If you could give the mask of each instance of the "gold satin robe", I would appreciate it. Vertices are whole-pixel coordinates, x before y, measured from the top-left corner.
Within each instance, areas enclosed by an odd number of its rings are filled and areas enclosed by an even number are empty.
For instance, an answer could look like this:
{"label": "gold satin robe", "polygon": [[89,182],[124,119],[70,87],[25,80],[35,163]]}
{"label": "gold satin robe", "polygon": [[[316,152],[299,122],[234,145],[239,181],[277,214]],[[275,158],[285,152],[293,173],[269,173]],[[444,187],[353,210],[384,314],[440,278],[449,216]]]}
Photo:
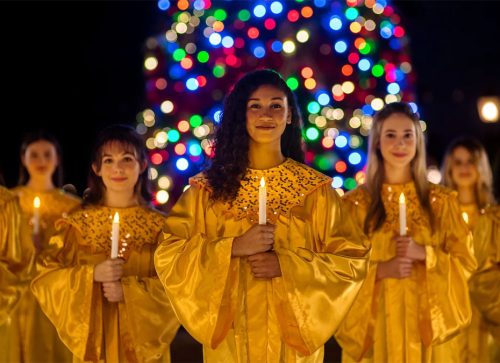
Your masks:
{"label": "gold satin robe", "polygon": [[[147,207],[111,208],[93,205],[74,212],[65,219],[58,221],[57,226],[59,231],[50,241],[49,249],[38,261],[39,274],[33,281],[31,287],[43,310],[55,326],[62,340],[73,354],[73,362],[89,361],[96,362],[170,362],[169,346],[175,335],[179,325],[154,269],[153,256],[165,218],[162,214]],[[121,282],[125,299],[118,303],[109,303],[103,294],[102,284],[93,280],[94,266],[109,258],[111,250],[111,234],[112,218],[116,211],[120,217],[120,257],[125,260]]]}
{"label": "gold satin robe", "polygon": [[[205,362],[270,362],[322,362],[324,344],[332,335],[348,310],[364,279],[368,250],[366,242],[341,211],[339,198],[331,186],[331,179],[300,163],[289,159],[275,168],[264,170],[248,169],[237,197],[232,203],[213,202],[210,198],[210,190],[205,178],[201,174],[190,180],[191,186],[186,190],[170,213],[164,229],[163,240],[155,255],[156,269],[181,323],[194,338],[203,344]],[[258,221],[258,189],[261,176],[265,178],[267,190],[267,219],[276,226],[274,249],[279,259],[282,276],[271,279],[254,279],[246,258],[231,257],[233,239],[241,235]]]}
{"label": "gold satin robe", "polygon": [[21,282],[19,277],[23,272],[27,265],[23,265],[22,252],[20,240],[20,231],[21,211],[16,196],[5,188],[0,185],[0,362],[12,362],[18,360],[18,355],[13,355],[10,348],[12,345],[19,346],[19,336],[8,334],[13,312],[17,306],[20,299],[26,289]]}
{"label": "gold satin robe", "polygon": [[0,339],[6,339],[16,343],[9,345],[7,354],[12,361],[21,362],[71,362],[71,354],[60,340],[54,327],[43,313],[30,290],[29,285],[36,274],[35,261],[37,257],[35,251],[32,232],[33,200],[37,196],[41,199],[40,212],[40,233],[42,250],[47,248],[49,239],[55,231],[54,225],[55,221],[65,215],[80,204],[80,199],[57,189],[52,191],[38,193],[25,186],[20,186],[12,190],[18,197],[22,212],[21,225],[21,241],[22,259],[21,264],[26,267],[19,275],[25,290],[18,305],[12,314],[10,322],[0,333]]}
{"label": "gold satin robe", "polygon": [[16,276],[21,266],[21,251],[19,231],[21,214],[16,196],[0,185],[0,325],[3,325],[10,317],[12,310],[16,305],[21,295],[21,291],[18,277]]}
{"label": "gold satin robe", "polygon": [[[343,350],[343,361],[384,362],[455,362],[459,358],[451,346],[437,344],[445,342],[469,324],[472,317],[467,282],[468,275],[476,268],[471,235],[459,210],[456,193],[441,186],[431,185],[430,200],[435,217],[435,227],[432,233],[429,221],[419,204],[414,183],[395,185],[383,185],[381,193],[386,215],[385,223],[370,236],[372,250],[367,278],[350,311],[335,336]],[[425,246],[426,258],[425,262],[415,262],[411,276],[404,279],[389,278],[376,281],[377,264],[395,257],[396,253],[393,237],[399,234],[399,196],[403,191],[406,199],[408,234],[418,243]],[[363,228],[370,198],[364,187],[360,187],[344,196],[345,207],[358,224],[359,228]]]}
{"label": "gold satin robe", "polygon": [[469,282],[472,301],[477,309],[478,331],[478,335],[475,340],[468,342],[473,345],[469,351],[477,352],[477,356],[473,356],[471,361],[482,362],[500,362],[500,206],[488,207],[478,219],[477,223],[474,229],[474,242],[476,257],[478,261],[478,268],[477,272],[473,274]]}

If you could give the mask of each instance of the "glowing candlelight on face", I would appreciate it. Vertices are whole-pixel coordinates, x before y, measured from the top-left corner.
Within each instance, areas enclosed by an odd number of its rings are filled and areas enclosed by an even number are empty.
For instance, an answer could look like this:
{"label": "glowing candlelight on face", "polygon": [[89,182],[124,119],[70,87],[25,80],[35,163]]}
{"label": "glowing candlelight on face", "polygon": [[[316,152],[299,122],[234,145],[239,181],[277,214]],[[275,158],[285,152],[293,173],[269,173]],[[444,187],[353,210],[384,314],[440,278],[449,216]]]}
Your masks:
{"label": "glowing candlelight on face", "polygon": [[469,224],[469,217],[467,213],[465,212],[463,212],[462,215],[462,217],[467,225]]}
{"label": "glowing candlelight on face", "polygon": [[260,181],[259,194],[259,224],[264,225],[266,224],[267,218],[266,213],[267,193],[265,181],[265,180],[263,176]]}
{"label": "glowing candlelight on face", "polygon": [[40,229],[40,207],[41,203],[40,198],[36,196],[33,201],[34,212],[33,213],[33,232],[34,234],[38,234]]}
{"label": "glowing candlelight on face", "polygon": [[111,248],[111,258],[113,259],[118,257],[118,250],[119,232],[119,228],[120,224],[119,220],[119,216],[118,212],[115,212],[112,225],[112,229]]}
{"label": "glowing candlelight on face", "polygon": [[406,236],[406,206],[404,193],[401,193],[399,199],[399,215],[400,235],[402,236]]}

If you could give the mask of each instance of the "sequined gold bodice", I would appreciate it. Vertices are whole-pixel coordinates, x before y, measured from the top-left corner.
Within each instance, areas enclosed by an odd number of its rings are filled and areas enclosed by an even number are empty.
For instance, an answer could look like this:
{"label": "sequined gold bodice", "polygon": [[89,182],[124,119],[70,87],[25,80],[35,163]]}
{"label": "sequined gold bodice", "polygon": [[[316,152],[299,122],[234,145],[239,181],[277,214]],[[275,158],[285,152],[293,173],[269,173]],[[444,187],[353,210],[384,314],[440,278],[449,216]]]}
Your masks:
{"label": "sequined gold bodice", "polygon": [[66,218],[62,219],[57,222],[57,228],[59,229],[68,224],[74,227],[80,232],[82,239],[80,243],[82,248],[86,249],[92,254],[102,254],[109,255],[111,251],[111,236],[113,217],[116,211],[119,213],[120,224],[119,231],[119,256],[127,259],[131,250],[140,251],[144,245],[156,245],[158,236],[163,226],[165,216],[161,213],[145,206],[137,206],[126,208],[113,208],[101,206],[89,206],[76,211]]}
{"label": "sequined gold bodice", "polygon": [[[235,200],[225,203],[225,213],[228,218],[232,217],[237,220],[257,214],[258,208],[258,200],[260,181],[263,176],[265,180],[267,193],[267,202],[268,218],[276,218],[279,214],[288,216],[292,208],[299,205],[303,205],[304,201],[308,195],[321,186],[331,183],[331,178],[305,165],[290,159],[286,159],[283,163],[273,168],[262,170],[248,169],[241,181],[241,186]],[[190,179],[190,184],[209,189],[208,181],[203,174],[199,174]]]}

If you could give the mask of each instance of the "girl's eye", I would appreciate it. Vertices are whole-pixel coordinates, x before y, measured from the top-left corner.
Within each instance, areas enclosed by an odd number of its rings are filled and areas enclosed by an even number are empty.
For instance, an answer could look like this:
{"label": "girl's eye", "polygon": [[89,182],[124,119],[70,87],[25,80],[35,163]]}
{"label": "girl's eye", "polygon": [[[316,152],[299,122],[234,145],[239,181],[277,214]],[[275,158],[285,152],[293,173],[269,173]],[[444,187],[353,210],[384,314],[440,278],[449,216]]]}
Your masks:
{"label": "girl's eye", "polygon": [[123,160],[126,162],[133,162],[134,160],[134,158],[130,157],[125,157]]}
{"label": "girl's eye", "polygon": [[413,133],[407,133],[406,135],[405,133],[405,138],[411,139],[412,137],[413,139]]}
{"label": "girl's eye", "polygon": [[276,109],[281,109],[282,107],[282,105],[280,104],[275,104],[271,105],[271,108]]}
{"label": "girl's eye", "polygon": [[108,158],[107,158],[103,160],[103,163],[108,164],[112,163],[112,159]]}
{"label": "girl's eye", "polygon": [[250,104],[248,107],[251,109],[257,109],[261,107],[257,104]]}
{"label": "girl's eye", "polygon": [[394,138],[395,136],[395,134],[391,133],[387,133],[386,136],[388,138]]}

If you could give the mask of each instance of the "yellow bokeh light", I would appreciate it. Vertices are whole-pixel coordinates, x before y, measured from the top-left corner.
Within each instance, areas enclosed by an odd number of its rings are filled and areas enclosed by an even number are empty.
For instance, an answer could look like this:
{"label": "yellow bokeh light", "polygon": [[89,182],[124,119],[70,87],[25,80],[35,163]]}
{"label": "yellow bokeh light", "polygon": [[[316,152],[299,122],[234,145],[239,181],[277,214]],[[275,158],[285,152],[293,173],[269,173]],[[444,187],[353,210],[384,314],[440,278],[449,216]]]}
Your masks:
{"label": "yellow bokeh light", "polygon": [[167,101],[162,102],[160,107],[162,112],[166,114],[168,114],[172,112],[174,108],[174,104],[169,100],[165,100]]}
{"label": "yellow bokeh light", "polygon": [[384,101],[380,98],[374,98],[371,102],[371,106],[373,109],[373,110],[377,111],[381,110],[384,106]]}
{"label": "yellow bokeh light", "polygon": [[158,180],[158,186],[162,189],[169,190],[172,185],[172,181],[170,177],[168,176],[161,176]]}
{"label": "yellow bokeh light", "polygon": [[339,84],[337,84],[332,87],[332,94],[335,96],[341,96],[343,93],[342,86]]}
{"label": "yellow bokeh light", "polygon": [[310,36],[308,31],[306,30],[299,30],[301,31],[297,32],[296,38],[300,43],[304,43],[308,41]]}
{"label": "yellow bokeh light", "polygon": [[187,24],[180,22],[175,25],[175,30],[178,34],[182,34],[186,33],[186,32],[188,28]]}
{"label": "yellow bokeh light", "polygon": [[313,90],[316,86],[316,82],[313,78],[309,78],[304,81],[304,86],[309,90]]}
{"label": "yellow bokeh light", "polygon": [[389,94],[385,96],[385,103],[387,104],[391,103],[396,102],[398,101],[398,97],[397,96],[392,94]]}
{"label": "yellow bokeh light", "polygon": [[149,178],[150,180],[154,180],[158,177],[158,173],[157,169],[153,168],[155,167],[150,167],[149,170]]}
{"label": "yellow bokeh light", "polygon": [[340,120],[344,118],[344,111],[340,108],[338,108],[333,111],[333,118],[336,120]]}
{"label": "yellow bokeh light", "polygon": [[343,92],[346,94],[350,94],[354,92],[355,86],[353,82],[347,81],[345,83],[344,81],[341,87],[342,92]]}
{"label": "yellow bokeh light", "polygon": [[359,128],[361,125],[361,120],[357,117],[352,117],[349,121],[349,126],[354,129]]}
{"label": "yellow bokeh light", "polygon": [[176,42],[176,41],[178,37],[177,33],[173,30],[168,30],[165,35],[165,36],[167,40],[168,41],[172,43]]}
{"label": "yellow bokeh light", "polygon": [[323,128],[327,125],[327,121],[325,117],[323,116],[317,116],[314,122],[318,128],[322,129]]}
{"label": "yellow bokeh light", "polygon": [[167,191],[163,190],[159,190],[156,195],[156,201],[160,204],[164,204],[168,202],[169,198],[169,194]]}
{"label": "yellow bokeh light", "polygon": [[296,46],[294,42],[290,40],[288,40],[283,43],[283,51],[288,54],[295,52],[296,48]]}
{"label": "yellow bokeh light", "polygon": [[352,33],[358,33],[360,32],[362,28],[361,24],[357,22],[352,22],[349,27]]}
{"label": "yellow bokeh light", "polygon": [[146,147],[151,150],[156,148],[155,143],[155,138],[151,137],[146,140]]}
{"label": "yellow bokeh light", "polygon": [[427,129],[427,123],[423,120],[419,120],[420,125],[423,132],[425,132]]}
{"label": "yellow bokeh light", "polygon": [[157,133],[155,137],[155,142],[158,144],[165,144],[167,142],[168,138],[167,133],[165,131],[161,131]]}
{"label": "yellow bokeh light", "polygon": [[155,70],[158,65],[158,61],[156,57],[152,56],[145,58],[144,64],[145,68],[150,71]]}

